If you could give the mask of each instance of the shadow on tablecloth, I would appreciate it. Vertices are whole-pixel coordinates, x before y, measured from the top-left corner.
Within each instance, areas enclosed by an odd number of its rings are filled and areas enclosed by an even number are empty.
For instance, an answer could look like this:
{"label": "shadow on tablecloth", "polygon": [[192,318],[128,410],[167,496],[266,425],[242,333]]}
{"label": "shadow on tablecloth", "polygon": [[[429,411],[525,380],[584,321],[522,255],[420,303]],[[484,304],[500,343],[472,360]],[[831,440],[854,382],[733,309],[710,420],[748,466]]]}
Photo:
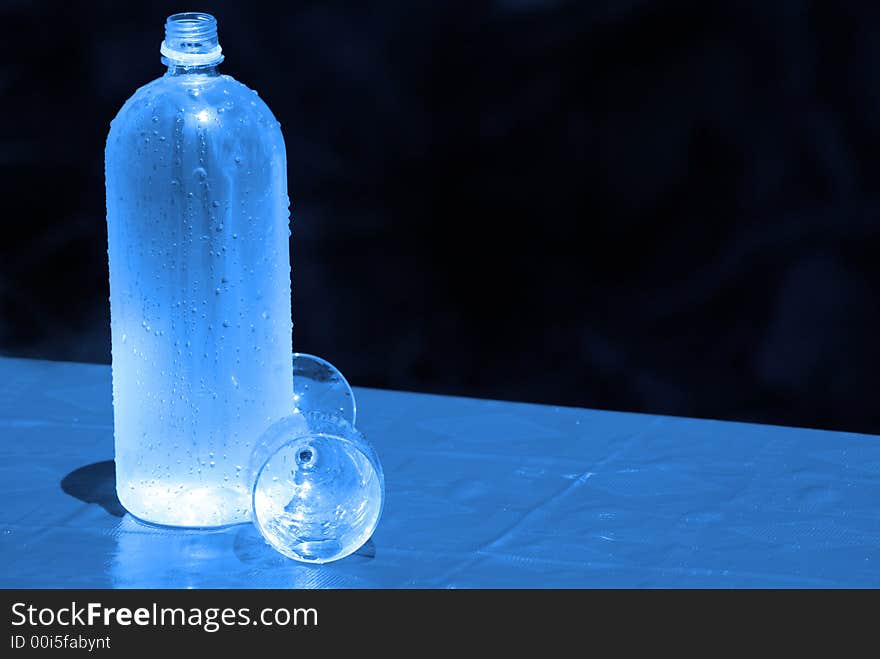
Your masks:
{"label": "shadow on tablecloth", "polygon": [[114,460],[107,460],[86,465],[69,472],[61,481],[60,486],[65,493],[85,503],[94,503],[100,505],[106,512],[116,517],[123,517],[126,513],[116,494],[115,465]]}

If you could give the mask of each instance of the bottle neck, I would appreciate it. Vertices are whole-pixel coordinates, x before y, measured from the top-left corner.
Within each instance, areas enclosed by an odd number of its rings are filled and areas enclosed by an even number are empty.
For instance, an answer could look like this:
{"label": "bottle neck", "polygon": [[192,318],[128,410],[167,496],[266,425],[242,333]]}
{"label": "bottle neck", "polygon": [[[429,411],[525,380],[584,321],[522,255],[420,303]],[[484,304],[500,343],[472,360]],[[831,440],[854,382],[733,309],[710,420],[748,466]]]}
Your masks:
{"label": "bottle neck", "polygon": [[166,60],[165,61],[168,67],[165,75],[171,77],[190,75],[195,75],[211,77],[220,76],[218,63],[194,66],[192,65],[185,65]]}

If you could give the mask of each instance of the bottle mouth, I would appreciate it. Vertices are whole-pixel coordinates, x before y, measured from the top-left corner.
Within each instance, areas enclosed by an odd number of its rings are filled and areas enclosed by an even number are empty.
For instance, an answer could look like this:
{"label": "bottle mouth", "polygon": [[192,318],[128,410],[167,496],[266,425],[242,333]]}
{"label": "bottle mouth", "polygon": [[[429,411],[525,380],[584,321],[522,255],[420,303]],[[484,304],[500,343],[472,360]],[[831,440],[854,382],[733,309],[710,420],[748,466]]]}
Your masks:
{"label": "bottle mouth", "polygon": [[218,42],[217,20],[210,14],[199,12],[187,12],[170,15],[167,19],[165,26],[165,38],[160,47],[163,63],[171,65],[186,66],[204,66],[220,63],[223,59],[222,50]]}

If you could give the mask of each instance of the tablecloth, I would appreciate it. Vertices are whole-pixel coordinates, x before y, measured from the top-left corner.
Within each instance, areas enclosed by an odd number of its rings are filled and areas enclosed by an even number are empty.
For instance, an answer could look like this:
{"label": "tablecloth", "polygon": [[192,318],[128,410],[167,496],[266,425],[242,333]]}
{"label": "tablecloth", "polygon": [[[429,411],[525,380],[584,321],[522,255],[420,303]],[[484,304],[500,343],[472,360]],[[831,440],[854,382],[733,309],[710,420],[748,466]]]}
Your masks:
{"label": "tablecloth", "polygon": [[512,587],[880,587],[880,437],[866,435],[356,388],[360,427],[376,447],[385,468],[387,493],[384,515],[372,540],[355,555],[325,566],[302,565],[273,552],[250,524],[212,531],[166,530],[143,525],[126,514],[115,497],[110,370],[108,366],[0,358],[0,558],[2,587],[121,588]]}

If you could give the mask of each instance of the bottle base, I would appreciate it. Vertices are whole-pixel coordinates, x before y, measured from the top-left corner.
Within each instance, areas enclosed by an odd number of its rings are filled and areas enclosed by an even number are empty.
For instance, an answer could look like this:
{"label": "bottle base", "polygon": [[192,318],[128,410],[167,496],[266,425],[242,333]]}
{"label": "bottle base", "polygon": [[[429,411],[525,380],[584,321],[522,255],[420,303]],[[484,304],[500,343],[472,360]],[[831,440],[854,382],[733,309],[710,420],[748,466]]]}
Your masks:
{"label": "bottle base", "polygon": [[137,520],[150,526],[195,529],[217,529],[251,521],[251,510],[250,493],[243,488],[198,486],[192,487],[181,485],[176,487],[150,485],[117,488],[117,495],[123,507]]}

